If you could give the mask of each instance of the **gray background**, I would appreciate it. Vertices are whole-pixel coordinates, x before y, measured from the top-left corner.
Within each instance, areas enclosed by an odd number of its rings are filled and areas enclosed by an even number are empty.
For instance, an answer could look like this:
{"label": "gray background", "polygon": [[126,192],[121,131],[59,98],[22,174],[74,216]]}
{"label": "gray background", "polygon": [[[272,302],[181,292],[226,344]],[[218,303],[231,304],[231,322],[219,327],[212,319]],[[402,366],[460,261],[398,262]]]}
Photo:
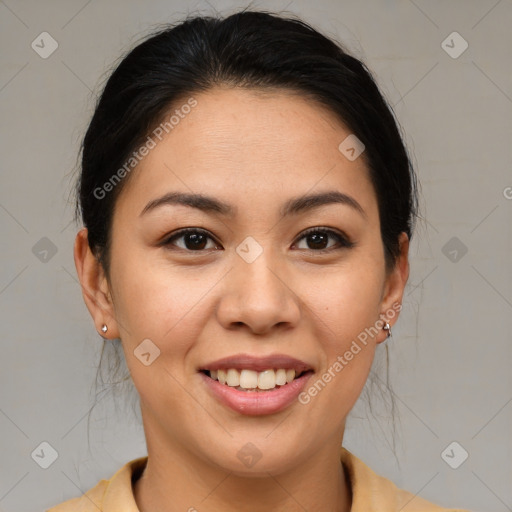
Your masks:
{"label": "gray background", "polygon": [[[512,510],[512,320],[512,169],[512,72],[512,4],[510,0],[460,1],[366,1],[290,0],[252,3],[252,7],[294,12],[342,43],[372,69],[382,90],[395,109],[421,181],[424,221],[419,223],[411,248],[411,274],[400,319],[388,343],[391,357],[390,376],[401,421],[397,435],[398,467],[392,451],[389,407],[384,403],[376,419],[368,414],[363,397],[357,404],[347,426],[344,444],[371,467],[404,488],[443,505],[492,512]],[[205,14],[230,13],[247,2],[119,1],[72,1],[0,0],[0,89],[1,157],[0,218],[1,240],[0,291],[1,324],[0,417],[2,460],[0,471],[0,511],[39,511],[83,492],[114,473],[125,462],[146,453],[142,429],[131,411],[115,410],[111,396],[103,398],[90,416],[90,447],[87,436],[87,413],[94,399],[92,389],[101,343],[83,303],[71,255],[75,232],[70,197],[79,142],[89,120],[97,93],[110,65],[154,25],[180,19],[189,12]],[[42,469],[30,454],[45,440],[58,452],[58,459],[47,469]],[[56,51],[44,60],[30,45],[45,30],[59,43]],[[470,44],[461,55],[453,59],[441,44],[455,30]],[[455,470],[440,455],[453,440],[461,445],[450,453],[453,465],[466,449],[470,457]],[[379,347],[374,369],[383,379],[383,351]],[[459,40],[454,42],[452,52],[461,48]]]}

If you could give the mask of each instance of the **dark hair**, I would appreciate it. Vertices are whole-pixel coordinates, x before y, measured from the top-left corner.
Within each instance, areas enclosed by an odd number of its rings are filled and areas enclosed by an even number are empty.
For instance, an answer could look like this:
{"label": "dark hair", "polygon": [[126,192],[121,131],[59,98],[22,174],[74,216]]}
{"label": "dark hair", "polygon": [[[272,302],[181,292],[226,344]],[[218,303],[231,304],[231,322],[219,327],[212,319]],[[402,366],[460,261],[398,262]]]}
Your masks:
{"label": "dark hair", "polygon": [[224,18],[190,17],[175,26],[168,26],[147,38],[124,57],[106,83],[83,141],[81,174],[78,183],[77,218],[79,213],[88,232],[90,246],[109,275],[109,251],[114,204],[129,176],[124,177],[110,192],[99,199],[95,191],[112,178],[179,100],[219,85],[263,90],[274,89],[297,92],[320,103],[337,115],[340,120],[365,146],[364,157],[378,201],[381,234],[385,252],[387,270],[392,269],[399,253],[398,237],[402,231],[412,238],[417,212],[417,185],[415,175],[392,110],[383,97],[365,64],[348,53],[342,45],[326,37],[301,20],[264,11],[243,10]]}

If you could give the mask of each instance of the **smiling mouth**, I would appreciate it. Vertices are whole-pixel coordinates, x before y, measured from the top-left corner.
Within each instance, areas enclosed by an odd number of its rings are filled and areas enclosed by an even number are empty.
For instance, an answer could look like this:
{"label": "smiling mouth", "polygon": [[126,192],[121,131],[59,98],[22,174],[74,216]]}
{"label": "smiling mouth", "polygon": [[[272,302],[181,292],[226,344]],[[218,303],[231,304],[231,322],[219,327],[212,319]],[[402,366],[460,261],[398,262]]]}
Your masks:
{"label": "smiling mouth", "polygon": [[286,386],[300,377],[308,373],[312,373],[312,370],[301,371],[297,373],[295,369],[285,369],[281,368],[275,369],[269,369],[259,372],[253,370],[245,369],[239,370],[235,368],[228,369],[208,370],[201,370],[202,373],[224,385],[242,391],[250,392],[271,391]]}

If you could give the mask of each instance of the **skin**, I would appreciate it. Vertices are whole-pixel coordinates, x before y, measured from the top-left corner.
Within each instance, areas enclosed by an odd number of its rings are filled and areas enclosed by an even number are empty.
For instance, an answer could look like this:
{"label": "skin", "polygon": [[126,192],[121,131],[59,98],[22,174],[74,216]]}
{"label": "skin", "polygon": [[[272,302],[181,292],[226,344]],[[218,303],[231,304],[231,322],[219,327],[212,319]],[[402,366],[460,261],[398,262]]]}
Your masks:
{"label": "skin", "polygon": [[[315,382],[367,327],[372,326],[401,301],[409,273],[407,235],[400,234],[401,254],[392,272],[386,273],[377,202],[363,157],[350,162],[337,148],[350,132],[327,108],[291,92],[218,88],[195,95],[198,104],[142,161],[122,189],[113,218],[110,276],[106,275],[88,247],[85,227],[76,235],[75,260],[86,303],[98,331],[107,323],[109,338],[121,338],[127,364],[139,394],[149,458],[144,474],[134,485],[135,500],[141,512],[198,510],[202,511],[303,511],[350,511],[351,493],[339,457],[346,418],[359,396],[370,371],[377,344],[386,340],[387,332],[382,328],[352,360],[306,405],[296,401],[282,412],[263,416],[242,415],[226,407],[211,396],[197,371],[202,365],[239,352],[260,355],[284,353],[309,363],[316,371],[309,383]],[[146,204],[170,191],[204,193],[231,204],[238,212],[231,218],[181,205],[166,205],[140,215]],[[281,219],[278,211],[289,198],[332,189],[350,195],[364,208],[365,216],[345,204],[329,204]],[[201,228],[210,232],[199,252],[186,236],[165,246],[158,243],[183,227]],[[345,234],[355,245],[348,249],[331,236],[322,245],[301,233],[312,227],[327,227]],[[249,235],[263,247],[263,253],[251,264],[242,259],[234,249]],[[147,367],[133,354],[135,348],[147,337],[160,349],[160,356]],[[249,469],[237,457],[238,451],[250,441],[261,451],[261,459]],[[398,317],[398,312],[388,319],[392,327]],[[317,252],[326,246],[328,253]]]}

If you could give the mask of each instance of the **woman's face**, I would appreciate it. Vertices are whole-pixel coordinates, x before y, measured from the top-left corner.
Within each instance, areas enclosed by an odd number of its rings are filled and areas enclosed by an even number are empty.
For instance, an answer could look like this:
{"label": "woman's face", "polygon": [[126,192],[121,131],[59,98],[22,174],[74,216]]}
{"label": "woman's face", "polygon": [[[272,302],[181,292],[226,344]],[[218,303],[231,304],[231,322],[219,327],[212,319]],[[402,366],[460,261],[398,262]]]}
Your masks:
{"label": "woman's face", "polygon": [[[387,313],[393,326],[408,274],[407,240],[404,234],[401,260],[390,275],[386,273],[377,202],[363,158],[349,159],[338,148],[350,133],[330,111],[307,99],[281,91],[265,93],[238,89],[216,89],[193,96],[198,103],[144,158],[132,174],[117,201],[113,219],[109,291],[113,300],[110,317],[103,311],[92,311],[98,327],[107,322],[109,337],[120,336],[130,372],[139,394],[149,450],[179,446],[183,453],[239,474],[287,470],[317,453],[340,445],[346,417],[355,403],[368,377],[376,345],[387,338],[379,319]],[[301,378],[272,390],[246,391],[234,389],[239,373],[244,386],[274,387],[294,366],[297,372],[308,370]],[[193,206],[170,201],[168,194],[200,194],[212,199]],[[231,387],[214,380],[205,372],[226,369]],[[325,193],[324,201],[304,198]],[[194,233],[177,234],[182,228],[194,229]]]}

